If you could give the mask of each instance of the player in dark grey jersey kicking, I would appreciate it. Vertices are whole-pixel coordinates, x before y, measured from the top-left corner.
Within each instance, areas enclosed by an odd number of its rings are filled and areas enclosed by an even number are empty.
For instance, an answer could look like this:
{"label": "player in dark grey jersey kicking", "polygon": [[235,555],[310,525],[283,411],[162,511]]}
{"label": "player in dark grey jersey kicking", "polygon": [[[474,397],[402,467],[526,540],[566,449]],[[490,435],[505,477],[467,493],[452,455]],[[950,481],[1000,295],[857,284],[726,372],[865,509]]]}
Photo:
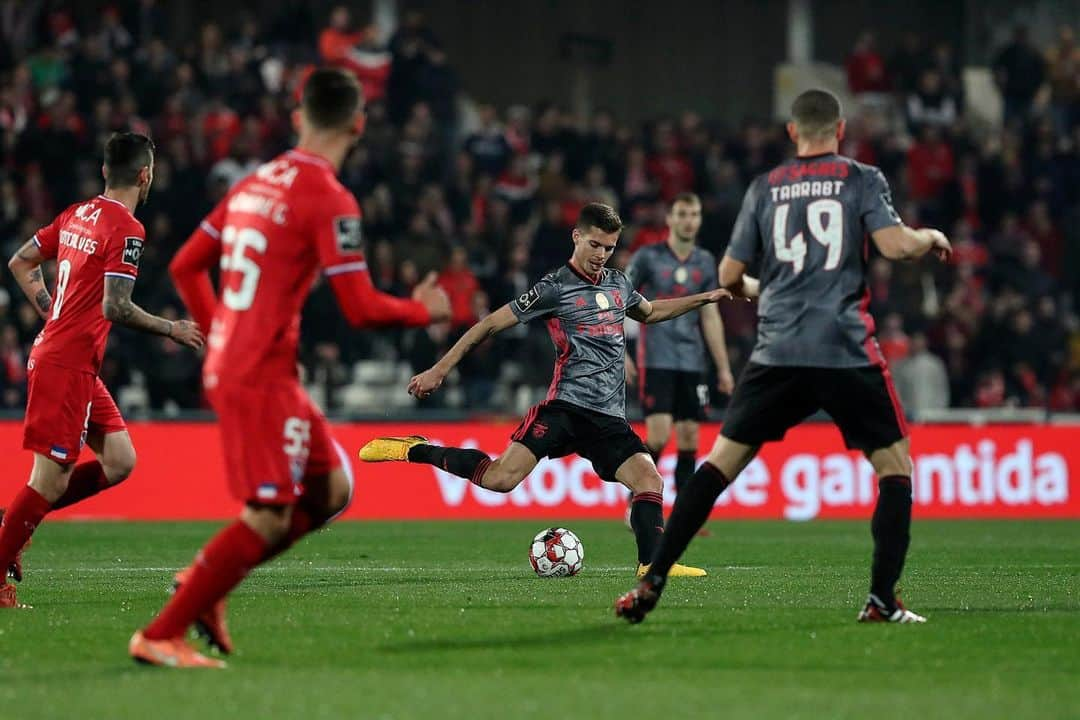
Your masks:
{"label": "player in dark grey jersey kicking", "polygon": [[[879,495],[871,524],[874,546],[870,595],[858,617],[859,621],[924,622],[925,618],[905,609],[894,593],[908,548],[911,511],[911,466],[905,421],[887,367],[875,339],[865,279],[868,254],[867,233],[885,258],[911,261],[931,252],[944,261],[952,251],[947,239],[939,230],[906,228],[892,207],[889,188],[880,170],[836,154],[845,128],[838,101],[831,93],[811,89],[794,100],[788,133],[797,146],[796,158],[755,179],[747,191],[720,272],[720,285],[743,297],[759,297],[758,341],[747,367],[739,378],[722,431],[706,461],[679,495],[648,573],[637,587],[617,600],[615,614],[638,623],[656,606],[667,580],[667,568],[679,557],[708,516],[719,494],[734,480],[765,442],[782,439],[786,431],[819,409],[827,411],[841,431],[847,447],[864,451],[879,478]],[[744,274],[753,259],[761,259],[760,282]]]}
{"label": "player in dark grey jersey kicking", "polygon": [[[625,419],[624,318],[628,316],[645,323],[662,322],[732,295],[726,290],[719,289],[680,298],[650,302],[641,296],[623,273],[605,267],[617,244],[622,224],[616,212],[607,205],[592,203],[583,208],[573,233],[573,255],[566,265],[542,278],[532,289],[473,326],[435,366],[411,379],[408,392],[424,398],[440,387],[447,375],[474,346],[515,324],[544,319],[557,351],[555,373],[546,399],[527,414],[505,452],[494,461],[479,450],[434,446],[420,436],[374,439],[360,450],[361,461],[406,461],[432,464],[489,490],[509,493],[523,481],[542,457],[560,457],[574,452],[591,461],[600,478],[618,480],[634,494],[631,521],[638,547],[638,576],[643,576],[663,528],[662,481],[650,454]],[[668,563],[667,576],[703,576],[704,570]]]}

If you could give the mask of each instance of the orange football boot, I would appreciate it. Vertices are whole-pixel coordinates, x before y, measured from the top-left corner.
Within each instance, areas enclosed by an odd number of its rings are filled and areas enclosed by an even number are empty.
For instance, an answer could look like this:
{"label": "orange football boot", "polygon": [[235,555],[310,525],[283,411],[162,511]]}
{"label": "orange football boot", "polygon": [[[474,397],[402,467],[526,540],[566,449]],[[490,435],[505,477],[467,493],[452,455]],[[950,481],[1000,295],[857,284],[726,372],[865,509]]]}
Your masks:
{"label": "orange football boot", "polygon": [[198,652],[181,638],[175,638],[163,640],[150,640],[145,638],[142,631],[138,631],[132,637],[129,643],[129,653],[136,662],[162,667],[183,668],[206,668],[223,669],[227,664],[223,661],[207,657]]}

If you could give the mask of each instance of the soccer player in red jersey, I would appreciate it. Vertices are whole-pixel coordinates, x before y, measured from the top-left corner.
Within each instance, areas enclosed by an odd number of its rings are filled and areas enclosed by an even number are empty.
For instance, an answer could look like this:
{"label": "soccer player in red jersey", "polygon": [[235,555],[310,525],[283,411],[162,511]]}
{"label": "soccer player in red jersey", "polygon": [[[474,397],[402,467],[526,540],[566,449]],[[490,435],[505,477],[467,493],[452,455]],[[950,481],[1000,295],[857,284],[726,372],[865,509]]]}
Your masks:
{"label": "soccer player in red jersey", "polygon": [[[133,133],[114,134],[106,144],[103,170],[106,186],[104,194],[67,208],[21,247],[8,263],[18,283],[46,323],[35,342],[28,363],[28,397],[24,425],[24,447],[35,454],[30,480],[5,510],[0,528],[0,569],[21,582],[20,553],[47,512],[74,504],[124,480],[133,470],[136,452],[115,402],[98,375],[112,322],[167,337],[191,348],[201,348],[204,336],[191,321],[171,321],[145,312],[130,300],[145,242],[145,230],[132,213],[147,198],[153,179],[154,144],[146,136]],[[55,296],[49,295],[40,265],[50,258],[57,261]],[[18,607],[15,587],[0,577],[0,608]],[[76,465],[82,446],[89,445],[97,459]]]}
{"label": "soccer player in red jersey", "polygon": [[[209,323],[208,352],[203,370],[204,387],[218,415],[229,484],[234,497],[245,503],[239,519],[218,533],[176,578],[174,595],[155,619],[130,639],[129,652],[138,661],[167,666],[223,666],[222,662],[195,652],[182,638],[191,625],[223,654],[232,651],[224,616],[224,598],[256,566],[272,558],[344,510],[352,494],[351,464],[331,435],[326,419],[305,394],[295,369],[301,309],[319,269],[327,278],[349,323],[356,327],[383,325],[421,326],[449,318],[449,301],[430,275],[407,300],[375,291],[362,253],[361,220],[356,199],[336,180],[336,172],[363,129],[362,92],[353,75],[337,69],[319,69],[306,80],[295,121],[299,134],[298,146],[262,166],[230,191],[176,255],[169,269],[181,296],[197,321]],[[216,300],[208,269],[221,266],[219,294]]]}

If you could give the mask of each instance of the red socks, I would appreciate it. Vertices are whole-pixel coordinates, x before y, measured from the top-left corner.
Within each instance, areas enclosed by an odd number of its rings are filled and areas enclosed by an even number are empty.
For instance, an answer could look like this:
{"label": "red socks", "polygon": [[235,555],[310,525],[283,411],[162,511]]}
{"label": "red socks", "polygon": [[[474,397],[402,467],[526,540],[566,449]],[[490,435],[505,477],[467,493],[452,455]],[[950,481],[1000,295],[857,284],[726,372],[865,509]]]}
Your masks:
{"label": "red socks", "polygon": [[207,543],[197,556],[189,576],[159,614],[144,631],[145,638],[155,640],[168,639],[182,636],[197,617],[237,586],[251,570],[267,556],[268,547],[264,539],[241,521],[237,520],[222,530]]}
{"label": "red socks", "polygon": [[24,486],[19,492],[5,512],[0,531],[0,568],[3,572],[0,576],[0,586],[4,583],[7,568],[14,560],[16,555],[25,545],[42,519],[52,508],[48,501],[30,486]]}
{"label": "red socks", "polygon": [[60,509],[74,504],[92,496],[110,487],[109,482],[104,473],[100,462],[95,460],[77,465],[70,475],[67,489],[59,499],[53,504],[52,509]]}

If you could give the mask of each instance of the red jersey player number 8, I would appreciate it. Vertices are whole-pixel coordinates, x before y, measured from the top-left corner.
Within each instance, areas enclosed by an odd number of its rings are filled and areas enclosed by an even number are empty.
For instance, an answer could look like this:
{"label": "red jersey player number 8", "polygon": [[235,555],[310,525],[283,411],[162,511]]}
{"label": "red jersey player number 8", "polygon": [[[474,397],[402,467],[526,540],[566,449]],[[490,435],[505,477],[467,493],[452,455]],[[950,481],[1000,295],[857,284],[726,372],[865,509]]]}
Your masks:
{"label": "red jersey player number 8", "polygon": [[55,297],[53,303],[51,319],[56,320],[59,318],[63,304],[68,283],[70,279],[71,268],[71,264],[69,260],[65,259],[59,262],[57,266],[57,275]]}
{"label": "red jersey player number 8", "polygon": [[261,272],[258,263],[246,254],[248,248],[261,255],[267,251],[267,238],[259,230],[248,227],[238,228],[230,224],[224,228],[222,234],[222,242],[226,249],[221,255],[220,266],[223,271],[233,271],[242,275],[238,290],[227,286],[222,293],[222,302],[229,309],[235,311],[247,311],[253,303]]}

